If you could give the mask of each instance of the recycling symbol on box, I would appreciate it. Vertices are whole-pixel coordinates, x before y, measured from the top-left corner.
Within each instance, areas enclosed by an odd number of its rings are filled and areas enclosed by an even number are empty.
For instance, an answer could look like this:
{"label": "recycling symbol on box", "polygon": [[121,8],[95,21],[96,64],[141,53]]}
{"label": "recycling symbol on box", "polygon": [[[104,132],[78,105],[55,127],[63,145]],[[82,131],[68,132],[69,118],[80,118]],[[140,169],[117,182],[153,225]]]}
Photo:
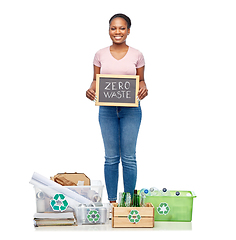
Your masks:
{"label": "recycling symbol on box", "polygon": [[170,208],[167,203],[163,202],[164,203],[160,203],[159,207],[157,207],[157,212],[161,215],[167,215],[169,213],[170,209]]}
{"label": "recycling symbol on box", "polygon": [[131,210],[128,216],[129,221],[132,223],[138,223],[141,219],[141,217],[138,211],[136,210]]}
{"label": "recycling symbol on box", "polygon": [[55,194],[53,199],[51,201],[50,199],[50,204],[53,210],[56,211],[60,211],[62,212],[66,210],[69,204],[68,203],[63,194]]}
{"label": "recycling symbol on box", "polygon": [[97,222],[100,218],[100,216],[98,212],[99,211],[94,210],[90,210],[87,216],[87,220],[91,223],[93,222]]}

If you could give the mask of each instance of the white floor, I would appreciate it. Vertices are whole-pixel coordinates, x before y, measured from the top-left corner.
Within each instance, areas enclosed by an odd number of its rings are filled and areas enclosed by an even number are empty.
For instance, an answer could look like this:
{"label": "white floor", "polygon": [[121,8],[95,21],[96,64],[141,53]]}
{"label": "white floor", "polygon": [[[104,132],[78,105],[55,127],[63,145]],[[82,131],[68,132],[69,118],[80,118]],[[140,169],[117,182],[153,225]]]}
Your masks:
{"label": "white floor", "polygon": [[82,231],[129,231],[133,230],[138,231],[149,231],[162,230],[166,231],[167,230],[174,231],[178,230],[179,231],[192,230],[192,222],[160,222],[156,221],[154,227],[155,228],[112,228],[111,221],[111,220],[106,224],[88,225],[68,226],[47,227],[36,227],[35,230],[38,231],[65,231],[63,230],[70,231],[77,231],[75,230]]}

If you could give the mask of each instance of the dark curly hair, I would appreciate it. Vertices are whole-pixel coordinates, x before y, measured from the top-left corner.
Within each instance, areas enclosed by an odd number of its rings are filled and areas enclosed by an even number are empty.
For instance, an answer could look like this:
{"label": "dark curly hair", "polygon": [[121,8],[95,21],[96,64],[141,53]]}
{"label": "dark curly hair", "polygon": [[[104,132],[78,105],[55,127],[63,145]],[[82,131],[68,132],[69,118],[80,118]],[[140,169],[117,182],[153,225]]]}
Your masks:
{"label": "dark curly hair", "polygon": [[119,17],[119,18],[123,18],[127,23],[127,28],[130,29],[131,25],[131,21],[129,17],[124,14],[118,13],[119,14],[115,14],[114,17],[113,15],[109,21],[109,25],[110,25],[112,20]]}

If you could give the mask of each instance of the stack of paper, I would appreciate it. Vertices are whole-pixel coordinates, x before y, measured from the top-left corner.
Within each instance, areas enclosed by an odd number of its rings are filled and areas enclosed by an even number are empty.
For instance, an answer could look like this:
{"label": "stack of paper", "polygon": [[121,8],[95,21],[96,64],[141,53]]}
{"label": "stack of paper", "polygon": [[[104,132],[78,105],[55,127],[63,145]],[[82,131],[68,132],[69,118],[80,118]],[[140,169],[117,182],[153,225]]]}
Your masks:
{"label": "stack of paper", "polygon": [[75,218],[73,212],[68,212],[64,213],[35,213],[34,218],[34,223],[35,227],[44,226],[67,226],[74,225],[76,221],[75,222]]}

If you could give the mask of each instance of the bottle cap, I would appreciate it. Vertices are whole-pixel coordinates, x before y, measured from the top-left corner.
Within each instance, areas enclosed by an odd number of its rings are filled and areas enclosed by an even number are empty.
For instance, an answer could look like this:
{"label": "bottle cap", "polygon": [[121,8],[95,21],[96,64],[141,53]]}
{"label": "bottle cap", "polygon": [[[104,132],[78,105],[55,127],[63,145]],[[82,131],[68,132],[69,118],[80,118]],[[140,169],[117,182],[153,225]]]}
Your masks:
{"label": "bottle cap", "polygon": [[167,189],[165,188],[164,187],[162,191],[164,192],[167,192]]}
{"label": "bottle cap", "polygon": [[134,190],[134,194],[137,194],[137,190]]}

